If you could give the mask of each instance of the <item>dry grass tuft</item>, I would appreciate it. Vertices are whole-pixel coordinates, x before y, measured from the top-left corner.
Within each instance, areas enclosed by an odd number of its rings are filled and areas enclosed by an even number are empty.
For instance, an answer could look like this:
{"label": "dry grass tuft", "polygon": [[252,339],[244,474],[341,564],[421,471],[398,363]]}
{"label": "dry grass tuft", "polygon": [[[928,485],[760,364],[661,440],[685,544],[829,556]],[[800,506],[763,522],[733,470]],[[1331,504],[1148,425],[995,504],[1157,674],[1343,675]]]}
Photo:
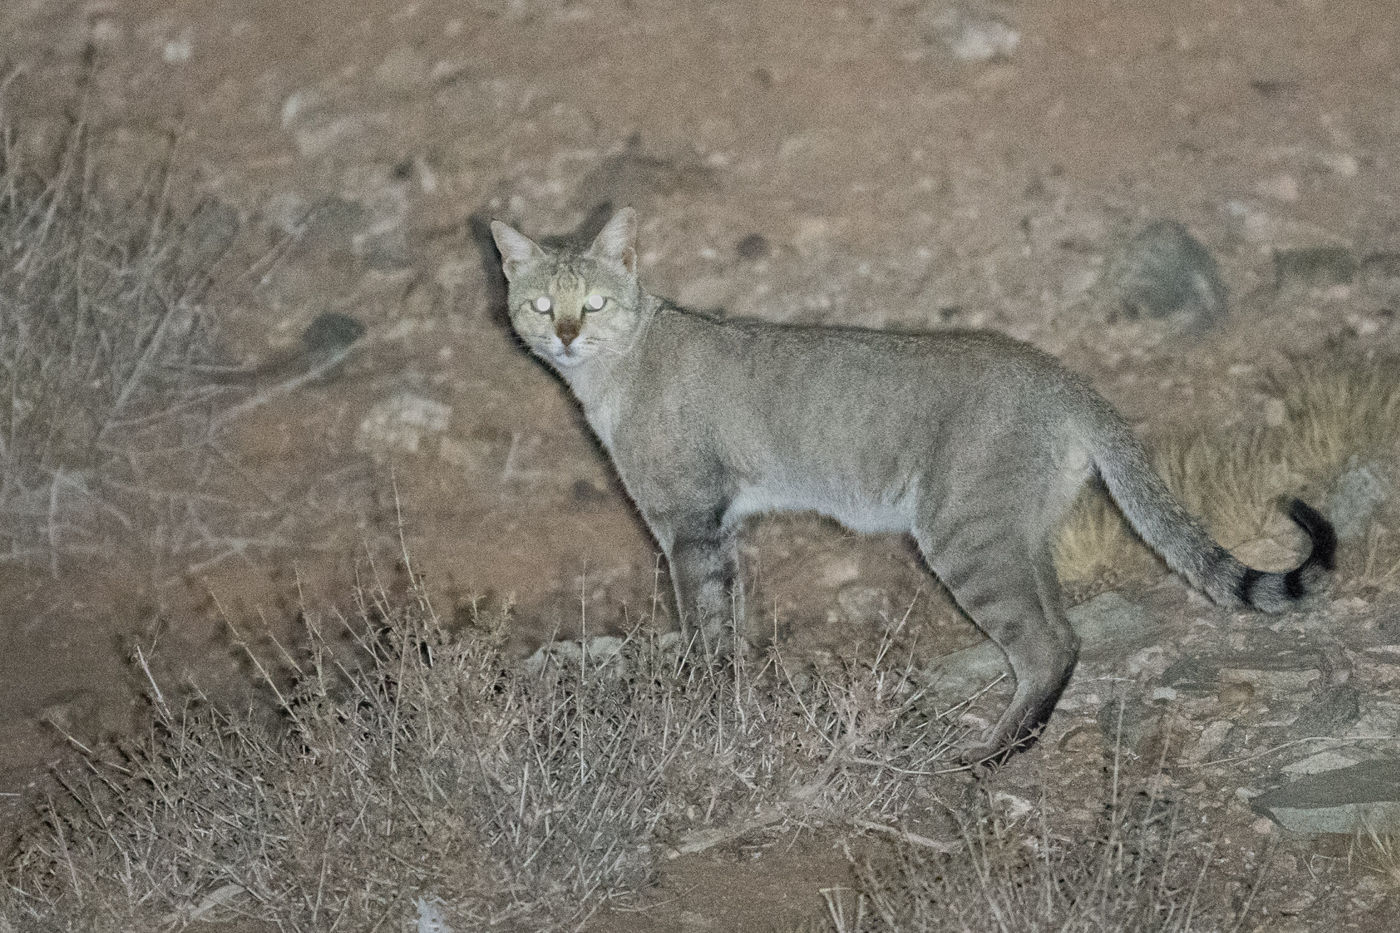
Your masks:
{"label": "dry grass tuft", "polygon": [[[1284,406],[1285,420],[1280,426],[1223,438],[1205,434],[1170,440],[1158,446],[1154,462],[1170,488],[1196,513],[1227,548],[1264,537],[1288,535],[1289,523],[1278,506],[1281,496],[1314,495],[1330,486],[1353,457],[1393,457],[1400,452],[1400,366],[1389,360],[1337,360],[1301,362],[1271,381]],[[1159,565],[1100,490],[1084,495],[1065,521],[1056,548],[1057,567],[1068,584],[1093,582],[1100,590],[1125,578],[1140,577]]]}
{"label": "dry grass tuft", "polygon": [[1367,824],[1352,843],[1352,862],[1379,875],[1392,890],[1400,892],[1400,833],[1382,830]]}
{"label": "dry grass tuft", "polygon": [[328,509],[319,488],[278,491],[243,468],[229,449],[228,424],[247,388],[222,384],[216,374],[229,372],[220,334],[231,276],[220,271],[239,232],[233,210],[210,201],[187,213],[177,212],[170,191],[169,165],[148,168],[135,194],[125,198],[97,193],[107,172],[91,154],[84,126],[78,124],[64,145],[52,175],[42,177],[21,164],[8,130],[0,127],[0,562],[58,572],[66,568],[111,560],[130,579],[133,570],[156,583],[236,557],[308,540],[298,532],[311,514]]}
{"label": "dry grass tuft", "polygon": [[1250,912],[1252,891],[1242,899],[1211,896],[1215,876],[1212,849],[1188,842],[1185,827],[1174,808],[1146,795],[1126,801],[1114,800],[1106,809],[1098,832],[1086,838],[1081,832],[1056,833],[1040,807],[1038,821],[1011,821],[988,802],[968,813],[958,815],[963,843],[959,851],[944,854],[916,845],[899,846],[892,857],[856,864],[856,890],[826,892],[832,923],[837,933],[871,933],[906,930],[1019,933],[1029,930],[1056,930],[1068,933],[1133,930],[1148,933],[1202,929],[1237,929]]}
{"label": "dry grass tuft", "polygon": [[[900,816],[913,794],[910,775],[934,770],[948,751],[952,728],[924,711],[923,693],[909,671],[881,652],[832,675],[790,670],[780,658],[718,674],[709,659],[641,630],[619,645],[526,669],[501,654],[500,620],[479,616],[459,634],[446,631],[421,590],[395,602],[377,588],[364,594],[354,618],[307,616],[312,648],[277,660],[286,677],[255,658],[279,713],[226,712],[199,696],[176,703],[151,686],[155,722],[148,738],[115,757],[91,758],[87,774],[44,808],[44,825],[24,842],[10,870],[0,915],[21,928],[93,931],[155,929],[191,922],[254,918],[288,930],[403,928],[422,909],[433,910],[453,930],[574,928],[604,903],[640,889],[665,857],[703,850],[791,819],[820,825]],[[353,651],[331,649],[338,634],[348,635]]]}

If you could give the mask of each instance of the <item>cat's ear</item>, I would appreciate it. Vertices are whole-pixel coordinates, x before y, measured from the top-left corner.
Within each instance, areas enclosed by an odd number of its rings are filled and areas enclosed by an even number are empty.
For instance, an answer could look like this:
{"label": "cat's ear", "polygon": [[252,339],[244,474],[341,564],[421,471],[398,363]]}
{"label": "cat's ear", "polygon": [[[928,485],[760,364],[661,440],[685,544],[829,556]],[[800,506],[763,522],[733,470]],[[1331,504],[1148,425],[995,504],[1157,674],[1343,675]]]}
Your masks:
{"label": "cat's ear", "polygon": [[615,214],[598,234],[585,253],[589,257],[619,265],[630,275],[635,275],[637,258],[636,246],[637,226],[636,213],[632,207],[624,207]]}
{"label": "cat's ear", "polygon": [[544,253],[541,247],[532,240],[509,226],[499,221],[492,221],[490,226],[492,234],[502,260],[502,269],[507,280],[512,280],[521,267],[542,257]]}

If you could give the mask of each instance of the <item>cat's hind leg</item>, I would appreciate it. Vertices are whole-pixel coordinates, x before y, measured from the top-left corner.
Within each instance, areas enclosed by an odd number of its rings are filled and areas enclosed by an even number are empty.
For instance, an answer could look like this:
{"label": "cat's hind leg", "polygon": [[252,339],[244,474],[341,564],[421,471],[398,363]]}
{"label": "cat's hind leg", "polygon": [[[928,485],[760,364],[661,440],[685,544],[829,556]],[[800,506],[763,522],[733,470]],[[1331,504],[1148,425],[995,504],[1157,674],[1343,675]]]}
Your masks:
{"label": "cat's hind leg", "polygon": [[973,765],[999,765],[1011,755],[1034,744],[1069,681],[1078,656],[1078,639],[1064,613],[1060,588],[1048,544],[1026,547],[1015,534],[1000,535],[993,529],[983,529],[986,533],[947,543],[941,553],[931,551],[935,542],[915,534],[926,560],[948,588],[959,605],[1004,652],[1015,677],[1015,691],[1009,705],[986,736],[960,750],[963,761]]}

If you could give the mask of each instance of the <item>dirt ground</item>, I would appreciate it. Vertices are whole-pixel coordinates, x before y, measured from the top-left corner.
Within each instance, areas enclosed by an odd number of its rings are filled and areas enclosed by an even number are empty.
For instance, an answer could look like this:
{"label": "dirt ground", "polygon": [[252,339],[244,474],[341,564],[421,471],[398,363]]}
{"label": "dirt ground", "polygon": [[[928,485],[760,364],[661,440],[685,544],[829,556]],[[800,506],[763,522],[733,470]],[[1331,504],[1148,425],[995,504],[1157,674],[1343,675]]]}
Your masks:
{"label": "dirt ground", "polygon": [[[122,734],[140,719],[132,646],[143,645],[164,674],[234,692],[244,672],[225,620],[286,628],[300,598],[340,600],[369,553],[392,574],[397,536],[444,605],[512,601],[523,650],[557,634],[626,629],[669,588],[654,547],[561,386],[515,345],[502,314],[500,284],[481,220],[499,216],[531,234],[591,233],[607,206],[639,209],[643,276],[653,291],[698,307],[781,321],[901,327],[988,326],[1038,344],[1085,373],[1150,439],[1194,427],[1230,433],[1268,422],[1277,398],[1268,375],[1327,348],[1363,354],[1400,349],[1400,18],[1390,0],[1202,0],[962,5],[966,21],[1010,23],[1020,41],[983,61],[960,59],[933,2],[434,0],[227,0],[209,5],[137,0],[27,0],[0,5],[0,97],[18,152],[42,165],[77,117],[86,121],[115,191],[133,183],[122,171],[170,158],[180,201],[212,199],[235,210],[241,231],[222,292],[230,353],[251,365],[289,353],[317,314],[340,311],[367,326],[361,347],[340,375],[262,408],[238,429],[237,457],[258,481],[281,489],[341,472],[364,493],[338,501],[311,549],[262,548],[156,580],[142,573],[6,570],[0,680],[0,794],[22,795],[69,747],[43,719],[59,721],[82,743]],[[749,566],[765,629],[796,650],[832,650],[862,635],[861,619],[905,612],[947,651],[978,642],[977,632],[949,610],[904,541],[857,538],[814,519],[768,521],[750,537]],[[1178,219],[1217,257],[1231,297],[1228,319],[1205,333],[1110,313],[1086,300],[1116,243],[1154,219]],[[674,928],[765,929],[819,912],[817,888],[844,878],[840,854],[804,840],[772,847],[768,872],[745,850],[668,877]],[[1291,279],[1274,260],[1280,249],[1338,245],[1357,258],[1354,272]],[[813,879],[788,908],[752,877]],[[253,277],[240,272],[291,233],[295,245]]]}

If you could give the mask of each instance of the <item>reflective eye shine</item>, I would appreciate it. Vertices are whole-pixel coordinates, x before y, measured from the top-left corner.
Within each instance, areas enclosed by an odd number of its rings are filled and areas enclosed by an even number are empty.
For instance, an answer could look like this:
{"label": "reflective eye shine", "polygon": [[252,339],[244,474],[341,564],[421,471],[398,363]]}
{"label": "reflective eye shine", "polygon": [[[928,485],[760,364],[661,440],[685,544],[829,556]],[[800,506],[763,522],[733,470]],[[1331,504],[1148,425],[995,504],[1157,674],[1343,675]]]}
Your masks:
{"label": "reflective eye shine", "polygon": [[546,296],[540,296],[535,299],[532,304],[535,310],[541,313],[548,313],[552,311],[553,305],[551,299]]}
{"label": "reflective eye shine", "polygon": [[596,294],[591,294],[586,298],[585,303],[586,309],[590,311],[599,311],[605,306],[607,299],[600,295]]}

